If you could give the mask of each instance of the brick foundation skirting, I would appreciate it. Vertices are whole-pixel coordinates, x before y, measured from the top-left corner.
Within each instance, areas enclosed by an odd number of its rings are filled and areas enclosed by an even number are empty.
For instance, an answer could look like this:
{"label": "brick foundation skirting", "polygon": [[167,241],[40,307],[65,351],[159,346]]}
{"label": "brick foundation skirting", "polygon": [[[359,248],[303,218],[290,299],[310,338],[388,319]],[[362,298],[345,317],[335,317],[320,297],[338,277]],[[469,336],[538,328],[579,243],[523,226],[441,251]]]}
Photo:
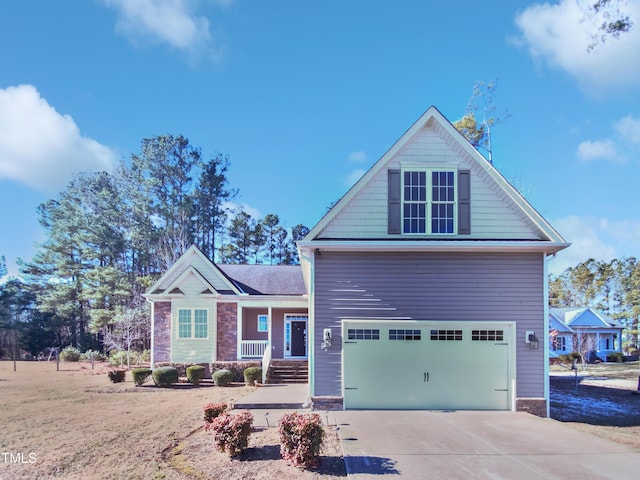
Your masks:
{"label": "brick foundation skirting", "polygon": [[529,413],[540,417],[547,418],[547,404],[545,398],[516,398],[516,410]]}
{"label": "brick foundation skirting", "polygon": [[343,397],[317,396],[319,397],[311,397],[311,406],[312,410],[343,410],[344,407],[343,402]]}

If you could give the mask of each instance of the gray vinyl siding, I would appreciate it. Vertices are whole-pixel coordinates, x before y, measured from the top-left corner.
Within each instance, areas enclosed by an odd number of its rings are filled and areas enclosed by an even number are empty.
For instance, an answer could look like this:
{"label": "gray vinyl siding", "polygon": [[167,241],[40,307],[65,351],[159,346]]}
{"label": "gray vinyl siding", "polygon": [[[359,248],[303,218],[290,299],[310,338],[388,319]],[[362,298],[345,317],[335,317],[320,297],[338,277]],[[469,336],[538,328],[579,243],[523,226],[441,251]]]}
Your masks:
{"label": "gray vinyl siding", "polygon": [[[315,259],[315,395],[341,395],[341,323],[343,319],[462,321],[516,321],[516,397],[544,397],[544,347],[531,351],[524,342],[525,330],[534,330],[540,339],[544,337],[544,255],[537,253],[366,253],[350,253],[322,251]],[[332,327],[334,346],[327,351],[320,349],[323,328]]]}

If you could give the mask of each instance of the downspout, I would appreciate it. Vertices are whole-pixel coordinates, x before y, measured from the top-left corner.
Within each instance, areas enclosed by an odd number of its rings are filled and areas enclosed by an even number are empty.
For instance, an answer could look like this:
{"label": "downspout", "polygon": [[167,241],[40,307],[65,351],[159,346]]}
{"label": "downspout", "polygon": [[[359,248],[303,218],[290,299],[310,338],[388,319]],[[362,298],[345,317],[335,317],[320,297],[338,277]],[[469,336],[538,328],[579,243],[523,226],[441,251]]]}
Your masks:
{"label": "downspout", "polygon": [[548,266],[546,252],[543,255],[543,300],[544,304],[543,343],[544,383],[544,396],[546,404],[546,415],[548,419],[550,416],[550,392],[549,349],[549,328],[548,324],[549,320],[549,292]]}
{"label": "downspout", "polygon": [[151,331],[150,336],[151,334],[150,351],[150,368],[154,369],[153,368],[155,361],[155,346],[154,348],[155,342],[155,302],[148,298],[144,299],[151,304],[151,310],[150,314],[151,318]]}

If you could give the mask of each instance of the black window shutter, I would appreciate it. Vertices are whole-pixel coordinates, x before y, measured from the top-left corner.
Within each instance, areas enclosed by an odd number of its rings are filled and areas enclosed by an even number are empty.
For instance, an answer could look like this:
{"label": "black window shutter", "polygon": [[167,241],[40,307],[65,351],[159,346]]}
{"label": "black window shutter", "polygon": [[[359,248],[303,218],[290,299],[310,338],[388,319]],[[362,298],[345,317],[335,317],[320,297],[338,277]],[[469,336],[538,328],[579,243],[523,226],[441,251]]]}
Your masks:
{"label": "black window shutter", "polygon": [[458,173],[458,234],[470,234],[471,232],[470,192],[470,170],[460,170]]}
{"label": "black window shutter", "polygon": [[389,170],[388,171],[388,234],[401,234],[401,174],[400,170]]}

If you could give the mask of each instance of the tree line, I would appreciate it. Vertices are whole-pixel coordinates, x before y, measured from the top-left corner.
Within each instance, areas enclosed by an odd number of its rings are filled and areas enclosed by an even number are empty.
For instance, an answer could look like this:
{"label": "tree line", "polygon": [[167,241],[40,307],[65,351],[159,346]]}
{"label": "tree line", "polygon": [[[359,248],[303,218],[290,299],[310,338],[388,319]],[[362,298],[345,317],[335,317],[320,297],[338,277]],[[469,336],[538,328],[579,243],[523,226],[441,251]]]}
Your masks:
{"label": "tree line", "polygon": [[[164,135],[142,139],[140,152],[123,162],[112,172],[88,172],[77,174],[61,193],[40,205],[36,211],[46,236],[31,261],[19,261],[21,279],[12,278],[0,287],[0,356],[9,356],[19,348],[35,355],[48,347],[71,345],[82,350],[124,349],[127,345],[141,349],[148,347],[150,328],[148,310],[142,294],[190,245],[195,244],[211,259],[219,263],[247,263],[298,264],[295,242],[306,235],[308,228],[300,224],[287,229],[276,214],[269,214],[260,220],[233,204],[239,190],[230,187],[227,177],[229,157],[220,153],[207,158],[182,135]],[[0,277],[7,273],[3,257],[0,266]]]}
{"label": "tree line", "polygon": [[623,347],[626,351],[638,348],[640,343],[640,261],[633,257],[618,259],[614,259],[608,262],[595,260],[591,258],[573,267],[566,268],[559,276],[551,276],[549,282],[549,301],[551,306],[558,307],[576,307],[591,306],[618,321],[625,327],[623,334]]}

